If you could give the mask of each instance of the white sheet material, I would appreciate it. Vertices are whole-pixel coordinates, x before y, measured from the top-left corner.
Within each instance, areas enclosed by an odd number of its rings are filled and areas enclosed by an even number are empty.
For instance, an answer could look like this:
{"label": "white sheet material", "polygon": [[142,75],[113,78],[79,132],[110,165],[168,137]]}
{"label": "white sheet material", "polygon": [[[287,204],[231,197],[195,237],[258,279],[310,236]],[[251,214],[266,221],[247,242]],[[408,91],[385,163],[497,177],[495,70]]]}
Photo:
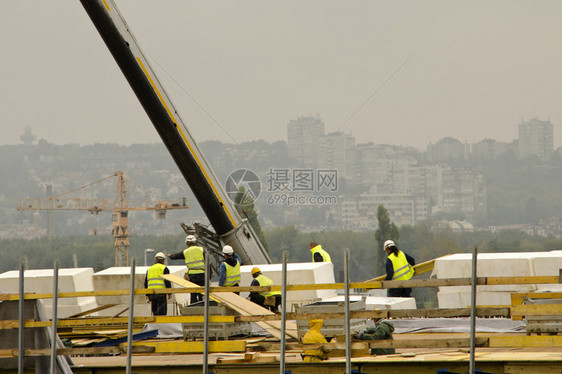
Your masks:
{"label": "white sheet material", "polygon": [[[477,268],[477,276],[482,277],[542,276],[558,276],[562,265],[562,251],[540,252],[478,253]],[[477,286],[477,305],[511,305],[511,293],[543,291],[562,292],[562,284],[551,284],[541,285],[531,284],[529,285],[505,285]],[[472,254],[468,253],[455,254],[436,260],[432,276],[439,279],[456,278],[470,278],[472,273]],[[470,286],[455,287],[439,287],[438,299],[440,308],[464,308],[470,305]]]}

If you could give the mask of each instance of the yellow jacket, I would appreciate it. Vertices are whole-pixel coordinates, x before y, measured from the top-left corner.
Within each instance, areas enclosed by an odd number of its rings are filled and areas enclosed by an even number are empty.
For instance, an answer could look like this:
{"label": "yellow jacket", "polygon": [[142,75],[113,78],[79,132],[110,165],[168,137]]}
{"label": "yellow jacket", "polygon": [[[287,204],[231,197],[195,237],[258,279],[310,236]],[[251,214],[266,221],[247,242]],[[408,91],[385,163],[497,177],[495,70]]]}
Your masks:
{"label": "yellow jacket", "polygon": [[[302,342],[304,344],[320,344],[327,343],[326,338],[321,334],[321,330],[323,323],[323,319],[315,319],[309,321],[310,328],[304,336],[303,335]],[[304,350],[304,355],[303,362],[318,362],[328,359],[327,352],[322,349],[314,349],[312,350]]]}

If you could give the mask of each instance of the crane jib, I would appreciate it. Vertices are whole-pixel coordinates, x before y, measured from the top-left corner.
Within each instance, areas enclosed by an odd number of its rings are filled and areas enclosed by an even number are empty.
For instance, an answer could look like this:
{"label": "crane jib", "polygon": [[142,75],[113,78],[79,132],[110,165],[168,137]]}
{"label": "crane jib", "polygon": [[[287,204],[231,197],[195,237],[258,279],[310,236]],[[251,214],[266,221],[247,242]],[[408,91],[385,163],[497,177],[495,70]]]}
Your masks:
{"label": "crane jib", "polygon": [[80,0],[83,6],[140,102],[206,215],[222,243],[231,245],[241,257],[244,264],[260,264],[271,263],[271,259],[247,219],[241,218],[187,129],[166,93],[150,67],[131,31],[112,0]]}
{"label": "crane jib", "polygon": [[181,129],[169,113],[169,109],[165,105],[139,61],[132,52],[129,44],[122,35],[108,13],[106,7],[95,1],[81,0],[82,4],[136,95],[144,109],[188,184],[189,184],[201,206],[215,230],[220,235],[232,230],[237,222],[232,217],[234,212],[230,212],[216,191],[208,180],[202,165],[198,164],[196,158],[182,137]]}

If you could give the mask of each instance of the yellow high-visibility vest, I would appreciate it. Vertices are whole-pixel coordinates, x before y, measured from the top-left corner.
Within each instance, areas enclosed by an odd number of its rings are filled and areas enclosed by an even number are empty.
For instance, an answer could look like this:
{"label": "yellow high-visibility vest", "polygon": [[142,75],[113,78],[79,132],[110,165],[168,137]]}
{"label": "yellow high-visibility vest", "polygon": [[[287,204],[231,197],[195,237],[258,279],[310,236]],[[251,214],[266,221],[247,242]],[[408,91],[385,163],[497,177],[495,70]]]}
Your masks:
{"label": "yellow high-visibility vest", "polygon": [[[272,280],[265,276],[261,274],[255,278],[258,282],[260,286],[269,286],[274,284]],[[281,295],[281,292],[277,291],[273,291],[267,292],[268,291],[264,291],[259,293],[261,295],[265,297],[269,297],[275,295]]]}
{"label": "yellow high-visibility vest", "polygon": [[405,255],[402,251],[398,251],[398,256],[395,256],[392,252],[388,257],[391,261],[393,265],[394,274],[392,280],[408,280],[412,277],[414,273],[414,269],[412,267],[408,262]]}
{"label": "yellow high-visibility vest", "polygon": [[226,273],[226,278],[225,282],[223,286],[232,286],[240,283],[240,262],[236,261],[236,265],[235,266],[231,266],[227,263],[225,261]]}
{"label": "yellow high-visibility vest", "polygon": [[159,276],[163,274],[166,267],[164,264],[156,263],[150,267],[147,272],[147,283],[148,289],[158,289],[165,288],[165,280]]}
{"label": "yellow high-visibility vest", "polygon": [[331,258],[329,254],[323,249],[322,249],[321,245],[317,245],[311,249],[312,257],[312,262],[314,262],[314,255],[315,253],[319,253],[322,257],[323,258],[323,262],[331,262]]}
{"label": "yellow high-visibility vest", "polygon": [[203,248],[198,246],[190,246],[183,251],[186,265],[188,268],[188,274],[196,274],[205,272],[205,264],[203,252]]}

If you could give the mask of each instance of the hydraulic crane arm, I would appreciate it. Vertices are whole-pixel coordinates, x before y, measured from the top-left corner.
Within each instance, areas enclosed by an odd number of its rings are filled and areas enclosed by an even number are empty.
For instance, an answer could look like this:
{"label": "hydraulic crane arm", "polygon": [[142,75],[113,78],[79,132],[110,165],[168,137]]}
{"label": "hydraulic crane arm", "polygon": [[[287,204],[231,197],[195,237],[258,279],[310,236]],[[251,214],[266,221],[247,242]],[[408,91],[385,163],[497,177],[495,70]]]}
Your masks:
{"label": "hydraulic crane arm", "polygon": [[242,220],[235,209],[179,115],[141,50],[135,38],[112,0],[80,0],[83,6],[136,95],[182,174],[189,185],[217,234],[224,243],[230,244],[245,264],[270,263],[271,259],[249,224],[247,220]]}

